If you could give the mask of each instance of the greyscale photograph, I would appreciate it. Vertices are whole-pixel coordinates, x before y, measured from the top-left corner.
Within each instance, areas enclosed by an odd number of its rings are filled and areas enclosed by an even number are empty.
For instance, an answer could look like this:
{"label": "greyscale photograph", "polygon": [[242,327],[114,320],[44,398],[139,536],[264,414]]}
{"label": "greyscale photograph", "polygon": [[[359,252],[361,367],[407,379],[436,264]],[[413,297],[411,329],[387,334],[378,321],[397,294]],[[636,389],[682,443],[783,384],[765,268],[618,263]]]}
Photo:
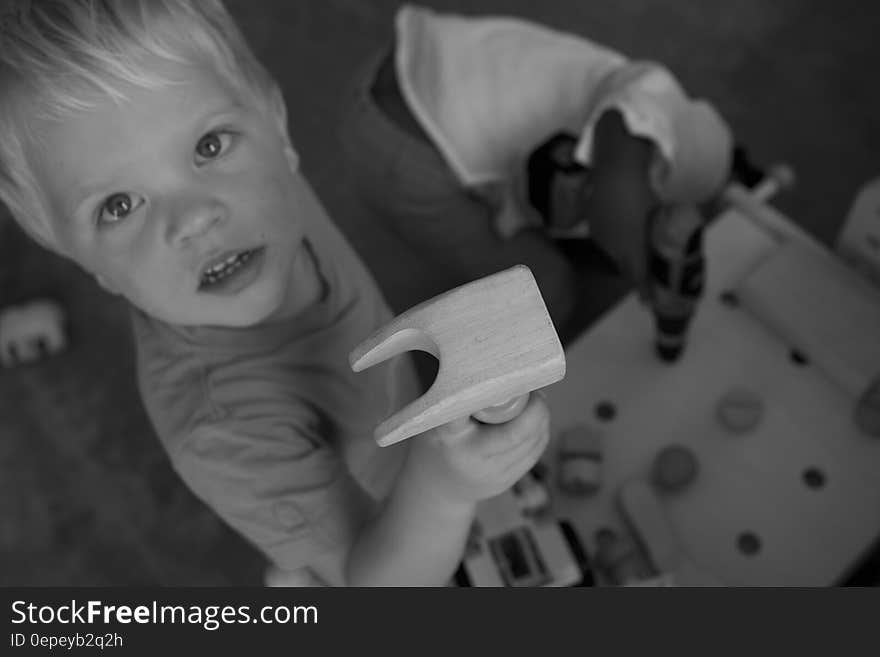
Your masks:
{"label": "greyscale photograph", "polygon": [[880,4],[846,0],[542,0],[0,0],[0,587],[874,587],[880,585],[880,107]]}

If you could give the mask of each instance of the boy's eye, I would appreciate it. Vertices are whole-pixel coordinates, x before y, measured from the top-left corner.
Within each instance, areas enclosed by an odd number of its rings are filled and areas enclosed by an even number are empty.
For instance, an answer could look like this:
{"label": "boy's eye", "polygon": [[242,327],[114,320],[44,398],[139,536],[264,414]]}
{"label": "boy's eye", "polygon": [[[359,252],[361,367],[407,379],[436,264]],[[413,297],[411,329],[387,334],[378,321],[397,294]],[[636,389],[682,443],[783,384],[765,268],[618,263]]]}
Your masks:
{"label": "boy's eye", "polygon": [[111,224],[119,222],[130,214],[135,210],[144,202],[142,197],[127,193],[115,193],[106,199],[99,211],[98,222],[102,224]]}
{"label": "boy's eye", "polygon": [[221,155],[227,150],[231,143],[231,134],[223,132],[210,132],[201,138],[196,145],[196,153],[199,158],[205,160],[215,159]]}

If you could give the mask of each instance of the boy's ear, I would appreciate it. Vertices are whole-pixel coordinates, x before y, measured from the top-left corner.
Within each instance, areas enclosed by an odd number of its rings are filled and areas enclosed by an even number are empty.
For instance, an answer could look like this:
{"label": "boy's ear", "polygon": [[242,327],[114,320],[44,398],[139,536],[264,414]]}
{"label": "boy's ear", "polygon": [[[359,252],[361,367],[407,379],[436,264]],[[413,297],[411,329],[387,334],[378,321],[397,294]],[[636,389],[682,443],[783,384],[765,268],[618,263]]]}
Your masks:
{"label": "boy's ear", "polygon": [[297,172],[299,168],[299,156],[289,143],[285,147],[284,152],[289,164],[292,171]]}
{"label": "boy's ear", "polygon": [[293,148],[290,142],[287,123],[287,115],[286,104],[280,88],[276,85],[271,92],[271,109],[274,114],[280,136],[283,140],[285,145],[284,152],[290,167],[293,172],[298,171],[299,167],[299,156]]}

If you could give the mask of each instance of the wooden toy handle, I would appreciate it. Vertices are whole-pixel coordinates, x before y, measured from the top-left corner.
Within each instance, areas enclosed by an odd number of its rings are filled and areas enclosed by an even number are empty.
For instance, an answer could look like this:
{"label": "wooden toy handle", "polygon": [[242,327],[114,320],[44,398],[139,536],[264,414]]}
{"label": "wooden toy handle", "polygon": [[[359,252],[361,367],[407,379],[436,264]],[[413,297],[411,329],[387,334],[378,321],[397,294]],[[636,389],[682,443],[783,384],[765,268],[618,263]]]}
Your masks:
{"label": "wooden toy handle", "polygon": [[518,416],[525,407],[529,400],[531,392],[525,394],[513,397],[504,402],[487,407],[476,412],[471,417],[480,422],[487,424],[499,424],[504,423]]}

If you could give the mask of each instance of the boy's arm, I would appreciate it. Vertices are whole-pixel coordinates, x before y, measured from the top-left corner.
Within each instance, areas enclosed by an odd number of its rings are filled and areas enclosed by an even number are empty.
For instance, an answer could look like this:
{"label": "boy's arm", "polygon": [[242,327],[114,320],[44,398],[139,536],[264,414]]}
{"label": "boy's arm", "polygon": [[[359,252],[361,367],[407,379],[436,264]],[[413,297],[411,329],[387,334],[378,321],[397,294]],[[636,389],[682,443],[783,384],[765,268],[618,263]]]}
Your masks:
{"label": "boy's arm", "polygon": [[441,586],[448,583],[463,553],[466,538],[475,515],[476,503],[451,501],[436,495],[427,487],[419,485],[418,469],[408,461],[391,494],[379,511],[367,521],[350,549],[322,556],[312,562],[309,568],[321,582],[334,586]]}
{"label": "boy's arm", "polygon": [[379,512],[366,522],[344,559],[340,554],[313,562],[312,568],[320,578],[329,583],[342,583],[352,586],[440,586],[448,583],[461,557],[478,501],[499,494],[511,486],[537,462],[549,439],[548,410],[539,395],[534,395],[520,416],[503,425],[484,425],[468,420],[440,427],[413,438],[405,465],[390,496]]}
{"label": "boy's arm", "polygon": [[235,529],[264,552],[282,570],[276,581],[308,581],[309,571],[326,584],[363,586],[446,585],[461,557],[477,501],[504,491],[536,463],[549,439],[549,421],[545,403],[535,394],[521,415],[504,425],[480,425],[470,420],[438,428],[411,439],[403,468],[389,496],[379,509],[348,472],[340,458],[301,418],[275,416],[198,427],[171,453],[175,467],[194,492]]}
{"label": "boy's arm", "polygon": [[583,204],[584,215],[589,224],[591,237],[616,263],[633,282],[643,296],[647,293],[648,275],[649,218],[658,201],[650,183],[649,172],[654,155],[654,146],[650,140],[630,134],[619,111],[609,110],[604,113],[596,124],[593,147],[592,163],[594,174],[588,195]]}

